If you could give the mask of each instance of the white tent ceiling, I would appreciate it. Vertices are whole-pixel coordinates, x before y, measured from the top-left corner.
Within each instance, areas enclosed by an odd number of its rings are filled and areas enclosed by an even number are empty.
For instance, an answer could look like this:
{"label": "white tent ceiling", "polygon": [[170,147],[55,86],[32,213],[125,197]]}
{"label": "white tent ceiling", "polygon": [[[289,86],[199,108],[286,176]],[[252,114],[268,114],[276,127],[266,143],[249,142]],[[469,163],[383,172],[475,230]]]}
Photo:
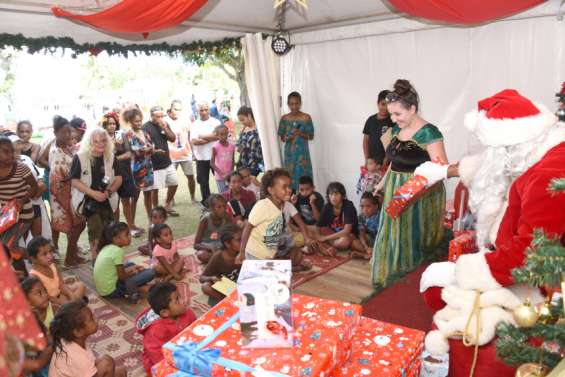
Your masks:
{"label": "white tent ceiling", "polygon": [[[119,0],[0,0],[0,32],[9,33],[21,33],[29,37],[52,36],[58,37],[69,36],[79,42],[118,41],[123,43],[144,41],[140,35],[113,35],[93,29],[84,25],[55,17],[50,13],[50,8],[55,5],[79,13],[90,13],[112,5]],[[175,28],[150,35],[148,42],[164,40],[172,44],[200,40],[213,40],[228,37],[237,37],[249,32],[260,32],[271,33],[277,30],[278,21],[272,0],[211,0],[189,20]],[[334,27],[388,19],[395,15],[381,0],[310,0],[308,11],[289,1],[290,7],[286,13],[285,29],[293,31],[301,31]]]}

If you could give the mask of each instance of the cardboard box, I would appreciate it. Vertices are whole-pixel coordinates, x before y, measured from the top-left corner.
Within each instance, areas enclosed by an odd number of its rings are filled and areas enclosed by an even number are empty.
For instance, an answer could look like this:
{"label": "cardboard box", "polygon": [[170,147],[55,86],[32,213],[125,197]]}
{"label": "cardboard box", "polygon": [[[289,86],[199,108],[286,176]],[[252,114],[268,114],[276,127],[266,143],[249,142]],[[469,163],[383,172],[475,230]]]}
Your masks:
{"label": "cardboard box", "polygon": [[276,348],[292,346],[293,326],[291,306],[291,286],[292,268],[290,260],[245,260],[242,266],[237,283],[237,289],[240,308],[240,321],[243,346],[251,348]]}

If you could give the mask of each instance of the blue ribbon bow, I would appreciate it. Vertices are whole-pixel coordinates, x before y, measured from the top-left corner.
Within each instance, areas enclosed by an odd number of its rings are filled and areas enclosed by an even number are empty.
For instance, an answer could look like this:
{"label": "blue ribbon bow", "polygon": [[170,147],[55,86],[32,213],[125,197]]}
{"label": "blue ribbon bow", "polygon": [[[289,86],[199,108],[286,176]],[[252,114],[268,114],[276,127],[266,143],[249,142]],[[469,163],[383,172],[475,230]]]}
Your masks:
{"label": "blue ribbon bow", "polygon": [[[179,371],[168,377],[212,377],[212,364],[217,364],[224,367],[241,372],[250,373],[259,372],[256,369],[245,364],[220,357],[221,353],[220,349],[203,349],[218,336],[234,324],[239,318],[239,311],[210,335],[199,343],[192,342],[188,342],[180,344],[169,342],[164,345],[164,348],[171,350],[173,355],[174,367]],[[274,372],[264,371],[274,377],[288,377],[290,376]]]}

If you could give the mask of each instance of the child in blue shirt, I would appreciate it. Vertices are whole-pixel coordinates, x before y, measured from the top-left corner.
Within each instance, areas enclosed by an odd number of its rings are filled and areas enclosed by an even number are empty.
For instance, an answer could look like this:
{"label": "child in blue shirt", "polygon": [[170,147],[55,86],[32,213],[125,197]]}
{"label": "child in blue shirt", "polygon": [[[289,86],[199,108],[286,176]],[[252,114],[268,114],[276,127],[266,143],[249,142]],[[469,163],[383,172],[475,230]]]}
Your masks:
{"label": "child in blue shirt", "polygon": [[369,260],[372,254],[374,244],[379,227],[380,205],[379,199],[370,192],[366,192],[362,195],[360,204],[359,227],[359,237],[353,241],[352,245],[353,253],[352,252],[353,257]]}

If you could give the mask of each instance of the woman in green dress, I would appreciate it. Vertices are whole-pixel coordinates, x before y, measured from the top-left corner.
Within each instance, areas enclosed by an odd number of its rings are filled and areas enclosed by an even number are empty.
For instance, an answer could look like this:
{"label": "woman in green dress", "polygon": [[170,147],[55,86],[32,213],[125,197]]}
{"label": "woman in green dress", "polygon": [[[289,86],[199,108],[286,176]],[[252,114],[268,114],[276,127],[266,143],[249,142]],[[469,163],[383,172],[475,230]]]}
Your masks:
{"label": "woman in green dress", "polygon": [[300,177],[305,176],[313,177],[308,142],[314,138],[314,128],[310,115],[300,111],[301,105],[301,95],[297,92],[290,92],[287,103],[291,113],[283,115],[280,121],[278,132],[279,137],[284,144],[284,167],[290,172],[292,179],[292,188],[295,192],[298,187],[298,182]]}
{"label": "woman in green dress", "polygon": [[[445,204],[445,187],[441,182],[409,207],[398,218],[392,219],[384,209],[380,215],[380,228],[375,242],[371,261],[373,285],[384,287],[394,279],[414,269],[440,244],[444,237],[443,220]],[[386,154],[391,163],[386,176],[382,181],[384,196],[383,208],[387,207],[396,189],[413,176],[413,172],[420,164],[437,158],[447,163],[442,134],[437,127],[422,119],[418,113],[419,98],[417,92],[407,80],[397,80],[391,93],[386,97],[388,110],[395,125],[390,131],[391,140],[386,149]]]}

